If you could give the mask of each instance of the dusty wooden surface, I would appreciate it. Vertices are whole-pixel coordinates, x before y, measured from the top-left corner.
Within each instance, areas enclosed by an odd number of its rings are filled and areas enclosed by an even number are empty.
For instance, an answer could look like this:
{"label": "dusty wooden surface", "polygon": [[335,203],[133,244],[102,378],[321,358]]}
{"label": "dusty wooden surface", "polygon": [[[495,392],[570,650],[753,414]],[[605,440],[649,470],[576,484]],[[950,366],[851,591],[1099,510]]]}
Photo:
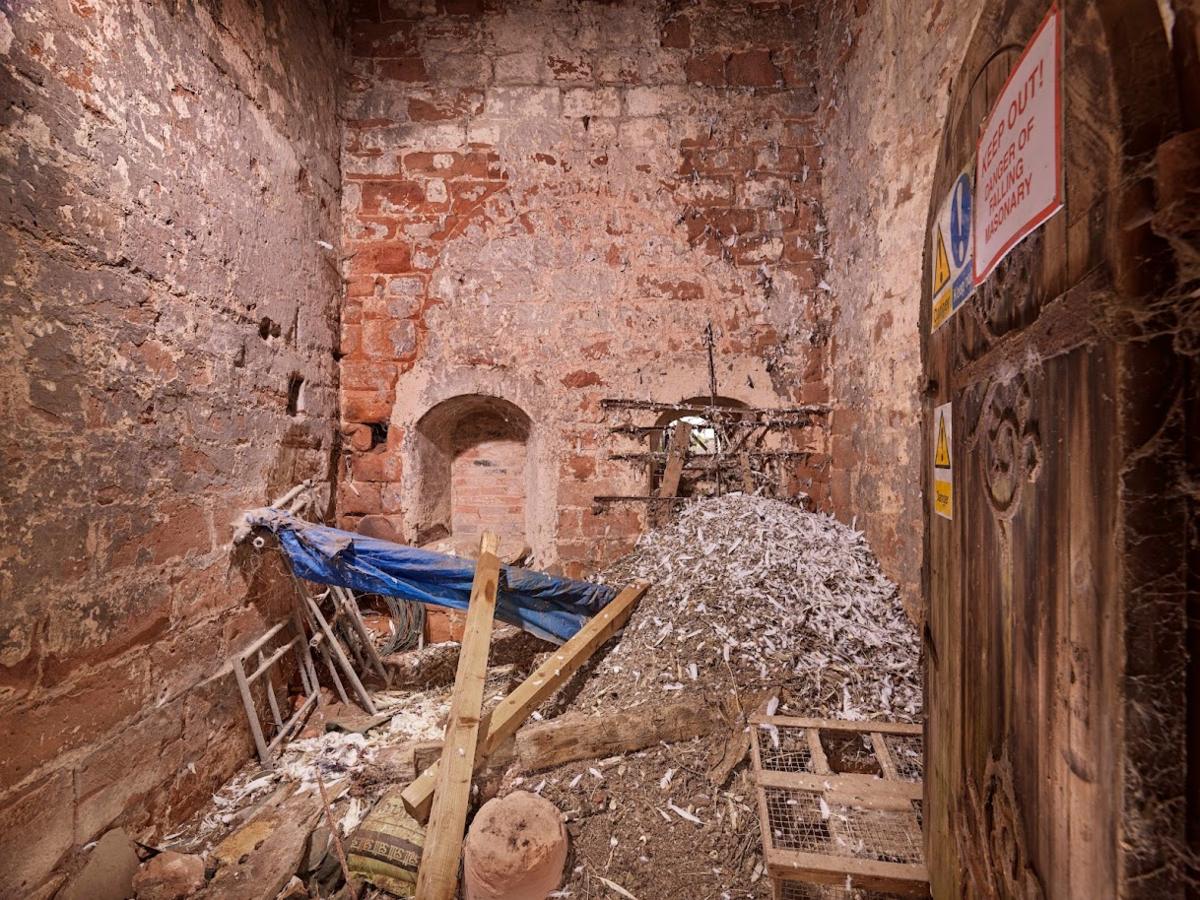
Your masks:
{"label": "dusty wooden surface", "polygon": [[681,701],[643,710],[635,710],[597,716],[569,713],[551,721],[520,731],[517,736],[517,755],[523,771],[536,771],[579,760],[598,759],[638,750],[664,742],[687,740],[725,726],[725,719],[717,707],[691,701]]}
{"label": "dusty wooden surface", "polygon": [[[1183,606],[1185,509],[1145,467],[1177,426],[1178,361],[1143,316],[1165,287],[1149,278],[1164,249],[1133,208],[1153,208],[1148,162],[1175,122],[1172,76],[1161,18],[1153,0],[1066,0],[1064,13],[1064,159],[1067,207],[1021,244],[949,321],[929,336],[930,252],[927,235],[921,328],[926,381],[924,486],[930,498],[932,410],[953,401],[954,519],[947,522],[926,509],[927,852],[935,896],[1109,897],[1178,891],[1177,872],[1164,863],[1161,836],[1182,833],[1181,806],[1156,803],[1181,790],[1183,762],[1167,748],[1183,746],[1179,716],[1164,713],[1183,704]],[[1040,0],[996,0],[984,13],[954,88],[931,205],[930,222],[961,168],[973,157],[977,131],[1048,5]],[[1161,542],[1141,539],[1142,528],[1161,536]]]}
{"label": "dusty wooden surface", "polygon": [[417,895],[426,900],[450,900],[455,894],[477,742],[499,579],[499,561],[495,554],[499,543],[496,535],[485,532],[482,538],[473,583],[445,738],[445,765],[440,767],[417,882]]}

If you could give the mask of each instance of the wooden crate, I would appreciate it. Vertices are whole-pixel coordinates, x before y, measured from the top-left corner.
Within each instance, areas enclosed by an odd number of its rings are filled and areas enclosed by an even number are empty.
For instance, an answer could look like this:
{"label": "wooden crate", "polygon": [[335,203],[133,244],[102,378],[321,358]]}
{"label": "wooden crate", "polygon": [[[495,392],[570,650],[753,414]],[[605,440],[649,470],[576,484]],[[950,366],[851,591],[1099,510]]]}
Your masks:
{"label": "wooden crate", "polygon": [[920,726],[883,722],[855,722],[757,714],[751,716],[753,761],[765,863],[774,884],[776,900],[875,900],[887,897],[929,896],[922,829],[923,763]]}

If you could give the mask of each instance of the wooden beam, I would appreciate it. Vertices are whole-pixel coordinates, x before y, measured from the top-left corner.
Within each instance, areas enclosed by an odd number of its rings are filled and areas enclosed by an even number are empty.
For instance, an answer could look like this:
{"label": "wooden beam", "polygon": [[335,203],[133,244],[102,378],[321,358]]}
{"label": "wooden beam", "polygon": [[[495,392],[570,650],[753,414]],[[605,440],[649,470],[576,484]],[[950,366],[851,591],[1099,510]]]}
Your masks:
{"label": "wooden beam", "polygon": [[920,736],[924,733],[922,725],[879,720],[846,720],[824,719],[778,715],[770,716],[760,713],[753,713],[749,720],[753,725],[770,724],[782,727],[812,728],[846,732],[845,731]]}
{"label": "wooden beam", "polygon": [[334,636],[329,623],[323,615],[318,604],[307,593],[305,597],[310,613],[314,618],[324,635],[326,643],[341,666],[347,678],[351,684],[361,704],[366,711],[373,715],[378,712],[372,700],[370,695],[362,684],[352,665]]}
{"label": "wooden beam", "polygon": [[824,795],[829,800],[840,799],[850,805],[888,809],[911,809],[911,801],[923,799],[923,785],[918,782],[890,781],[865,775],[849,774],[814,774],[764,770],[755,774],[758,783],[765,787],[795,790]]}
{"label": "wooden beam", "polygon": [[738,454],[738,459],[742,483],[743,492],[751,496],[756,491],[756,485],[748,453],[743,451]]}
{"label": "wooden beam", "polygon": [[898,893],[910,896],[928,896],[928,868],[923,864],[905,864],[777,849],[771,848],[765,854],[768,872],[771,876],[788,880],[799,880],[845,886],[874,891]]}
{"label": "wooden beam", "polygon": [[[524,723],[528,716],[576,672],[629,618],[636,604],[649,588],[650,584],[639,582],[625,588],[573,636],[547,659],[491,712],[482,729],[485,736],[477,745],[474,768],[479,768],[494,751]],[[435,762],[403,791],[402,799],[410,815],[422,823],[428,817],[439,768]]]}
{"label": "wooden beam", "polygon": [[870,736],[875,754],[879,762],[885,778],[891,780],[900,780],[892,758],[882,734],[878,732],[872,732]]}
{"label": "wooden beam", "polygon": [[696,700],[686,700],[668,704],[653,704],[643,708],[594,716],[571,714],[517,733],[517,759],[523,771],[536,771],[575,761],[604,758],[638,750],[664,742],[671,743],[705,735],[729,725],[719,709]]}
{"label": "wooden beam", "polygon": [[417,879],[416,895],[424,900],[453,900],[457,887],[457,878],[479,730],[489,648],[499,580],[498,536],[486,531],[481,539],[480,554],[477,561],[445,737],[444,765],[438,773],[428,827]]}

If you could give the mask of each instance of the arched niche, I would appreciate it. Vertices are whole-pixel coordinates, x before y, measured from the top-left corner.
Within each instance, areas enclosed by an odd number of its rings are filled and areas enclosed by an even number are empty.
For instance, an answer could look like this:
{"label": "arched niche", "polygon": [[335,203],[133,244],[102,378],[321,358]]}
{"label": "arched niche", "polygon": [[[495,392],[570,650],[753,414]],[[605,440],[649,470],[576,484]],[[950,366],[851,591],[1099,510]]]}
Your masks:
{"label": "arched niche", "polygon": [[518,406],[502,398],[479,394],[454,396],[433,406],[418,420],[413,431],[409,459],[411,474],[410,528],[418,543],[449,540],[456,550],[465,551],[486,529],[499,534],[506,548],[528,542],[531,531],[528,499],[536,494],[536,465],[529,450],[533,426],[531,418]]}

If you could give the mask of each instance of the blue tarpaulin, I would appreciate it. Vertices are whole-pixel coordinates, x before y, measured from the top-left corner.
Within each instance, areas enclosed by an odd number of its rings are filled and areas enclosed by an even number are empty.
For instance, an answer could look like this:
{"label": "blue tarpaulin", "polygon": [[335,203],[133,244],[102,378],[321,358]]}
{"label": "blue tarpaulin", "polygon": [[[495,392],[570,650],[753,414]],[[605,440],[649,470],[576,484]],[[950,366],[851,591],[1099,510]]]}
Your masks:
{"label": "blue tarpaulin", "polygon": [[[267,528],[277,535],[297,577],[315,582],[461,610],[467,609],[475,568],[475,562],[306,522],[280,510],[267,508],[246,513],[246,525]],[[502,566],[495,617],[552,642],[563,643],[616,596],[616,591],[608,586],[552,576],[512,566]]]}

